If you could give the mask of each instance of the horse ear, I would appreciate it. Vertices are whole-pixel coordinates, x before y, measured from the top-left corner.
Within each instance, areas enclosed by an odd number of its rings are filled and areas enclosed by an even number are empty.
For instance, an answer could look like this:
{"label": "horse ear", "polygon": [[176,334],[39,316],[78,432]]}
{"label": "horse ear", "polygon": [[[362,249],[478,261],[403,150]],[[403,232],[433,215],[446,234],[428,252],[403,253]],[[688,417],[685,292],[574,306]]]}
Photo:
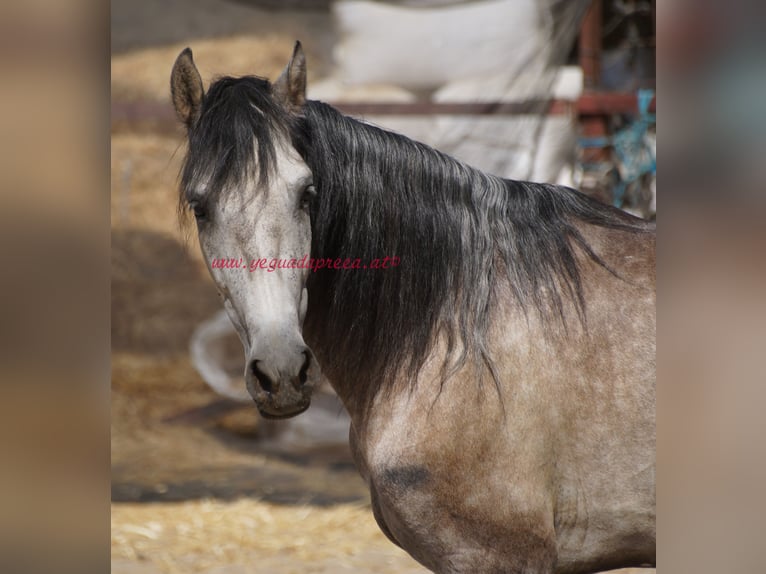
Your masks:
{"label": "horse ear", "polygon": [[204,91],[202,79],[194,63],[191,49],[187,47],[178,56],[173,67],[170,84],[172,100],[177,116],[189,129],[195,124],[199,117]]}
{"label": "horse ear", "polygon": [[273,89],[276,97],[288,110],[298,112],[305,102],[306,96],[306,60],[301,44],[298,40],[295,45],[294,51],[291,59],[284,71],[274,84]]}

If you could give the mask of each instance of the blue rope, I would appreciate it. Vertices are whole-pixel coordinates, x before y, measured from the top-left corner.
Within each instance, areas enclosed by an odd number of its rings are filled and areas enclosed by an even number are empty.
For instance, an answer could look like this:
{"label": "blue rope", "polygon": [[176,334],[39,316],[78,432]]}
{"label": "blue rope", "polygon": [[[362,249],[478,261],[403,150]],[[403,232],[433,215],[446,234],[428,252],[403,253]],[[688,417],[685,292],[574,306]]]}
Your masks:
{"label": "blue rope", "polygon": [[583,137],[578,139],[579,146],[587,148],[612,146],[619,161],[618,168],[620,179],[614,190],[614,205],[618,207],[622,205],[624,194],[628,186],[641,178],[644,174],[656,174],[656,156],[646,143],[645,138],[651,125],[656,123],[656,114],[648,113],[649,107],[654,96],[654,89],[640,89],[637,93],[637,104],[639,115],[636,120],[610,137]]}
{"label": "blue rope", "polygon": [[611,145],[611,138],[604,136],[599,137],[581,137],[578,139],[578,143],[581,147],[588,148],[601,148],[606,147]]}

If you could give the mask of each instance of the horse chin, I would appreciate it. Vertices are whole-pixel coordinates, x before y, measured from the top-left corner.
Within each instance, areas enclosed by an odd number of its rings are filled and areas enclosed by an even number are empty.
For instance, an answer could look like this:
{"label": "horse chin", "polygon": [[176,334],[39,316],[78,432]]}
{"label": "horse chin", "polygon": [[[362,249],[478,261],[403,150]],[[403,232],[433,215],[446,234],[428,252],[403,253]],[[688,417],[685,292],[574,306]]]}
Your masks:
{"label": "horse chin", "polygon": [[271,408],[267,405],[262,406],[260,405],[256,405],[261,416],[266,419],[273,420],[288,419],[296,416],[302,413],[308,409],[310,405],[310,400],[308,400],[303,403],[296,405],[295,408],[281,408],[277,410],[272,407]]}

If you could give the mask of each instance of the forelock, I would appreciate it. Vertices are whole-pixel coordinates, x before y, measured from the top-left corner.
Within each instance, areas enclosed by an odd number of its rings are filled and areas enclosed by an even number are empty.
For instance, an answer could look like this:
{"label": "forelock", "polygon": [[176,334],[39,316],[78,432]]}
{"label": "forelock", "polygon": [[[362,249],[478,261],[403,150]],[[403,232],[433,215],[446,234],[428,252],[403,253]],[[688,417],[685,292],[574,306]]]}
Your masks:
{"label": "forelock", "polygon": [[207,201],[215,200],[218,195],[237,188],[245,181],[256,181],[265,189],[276,167],[276,149],[280,139],[289,139],[291,116],[272,98],[272,87],[267,79],[251,76],[236,78],[224,77],[213,83],[204,97],[199,119],[189,132],[188,149],[181,173],[181,205],[188,202],[189,197],[204,189]]}

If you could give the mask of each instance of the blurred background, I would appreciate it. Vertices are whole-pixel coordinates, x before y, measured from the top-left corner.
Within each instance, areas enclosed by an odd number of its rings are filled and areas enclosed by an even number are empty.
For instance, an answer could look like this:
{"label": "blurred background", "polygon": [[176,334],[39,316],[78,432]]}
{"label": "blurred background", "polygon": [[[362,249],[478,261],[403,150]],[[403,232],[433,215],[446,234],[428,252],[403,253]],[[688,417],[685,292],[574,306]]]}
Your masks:
{"label": "blurred background", "polygon": [[649,219],[656,216],[655,4],[640,0],[436,0],[379,2],[340,0],[113,0],[111,6],[111,337],[112,359],[111,432],[111,548],[113,573],[366,572],[425,572],[422,568],[385,538],[372,518],[367,490],[353,465],[347,446],[348,418],[330,388],[324,388],[305,415],[283,422],[262,421],[243,387],[243,350],[225,314],[202,260],[194,231],[184,230],[176,217],[178,172],[186,143],[169,101],[169,74],[178,52],[190,45],[206,86],[217,76],[252,74],[275,79],[286,64],[297,39],[307,52],[310,98],[328,101],[347,113],[418,139],[498,176],[566,184]]}

